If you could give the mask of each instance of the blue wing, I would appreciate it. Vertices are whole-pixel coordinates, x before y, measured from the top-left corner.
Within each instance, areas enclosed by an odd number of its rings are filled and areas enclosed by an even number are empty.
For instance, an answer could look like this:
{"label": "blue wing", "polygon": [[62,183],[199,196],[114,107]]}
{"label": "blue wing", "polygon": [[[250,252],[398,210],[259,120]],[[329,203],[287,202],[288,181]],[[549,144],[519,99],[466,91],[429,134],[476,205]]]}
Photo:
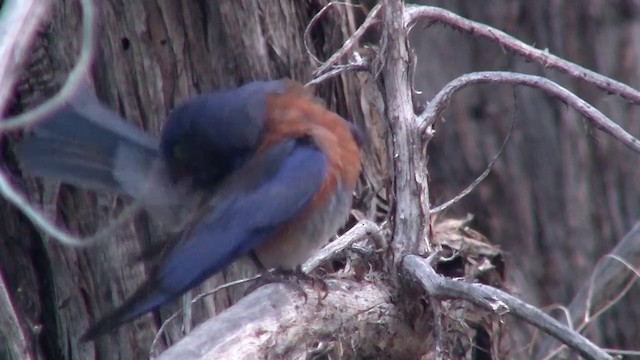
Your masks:
{"label": "blue wing", "polygon": [[128,300],[112,314],[99,322],[83,336],[83,340],[91,339],[170,301],[224,268],[239,257],[247,254],[255,247],[273,237],[280,228],[295,219],[310,202],[319,189],[327,173],[327,160],[324,154],[314,146],[299,140],[288,140],[274,146],[251,160],[231,178],[223,196],[204,216],[200,218],[190,232],[186,233],[181,241],[169,250],[152,273],[150,279]]}
{"label": "blue wing", "polygon": [[[246,254],[257,245],[272,237],[280,227],[294,219],[310,201],[319,188],[326,174],[327,162],[323,152],[312,146],[289,141],[273,147],[259,160],[260,164],[249,163],[250,172],[255,172],[256,167],[260,169],[261,174],[238,173],[241,176],[262,177],[257,185],[248,189],[237,188],[232,190],[231,195],[219,202],[213,210],[202,218],[185,241],[170,252],[158,269],[157,280],[162,287],[169,291],[182,293],[211,275],[221,270],[238,257]],[[256,178],[244,180],[254,182]]]}

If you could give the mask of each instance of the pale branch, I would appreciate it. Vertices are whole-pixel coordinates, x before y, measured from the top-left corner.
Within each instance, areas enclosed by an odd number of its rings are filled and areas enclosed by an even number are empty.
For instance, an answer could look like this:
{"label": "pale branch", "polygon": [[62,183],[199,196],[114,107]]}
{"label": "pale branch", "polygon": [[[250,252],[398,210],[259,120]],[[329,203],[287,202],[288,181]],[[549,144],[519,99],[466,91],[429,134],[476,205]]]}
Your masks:
{"label": "pale branch", "polygon": [[[90,72],[95,52],[95,36],[97,25],[95,4],[90,0],[80,0],[82,11],[82,44],[79,58],[59,92],[49,99],[36,107],[14,117],[4,119],[4,122],[0,122],[0,132],[15,129],[23,129],[28,126],[32,125],[47,115],[55,111],[64,105],[74,94],[85,86],[87,80],[90,76]],[[24,36],[35,38],[36,34],[22,34],[18,35],[19,38]],[[34,21],[32,18],[34,14],[29,14],[30,21]],[[22,54],[25,58],[20,61],[26,61],[27,54]],[[13,85],[12,83],[9,90],[13,91]],[[41,1],[45,4],[49,1]],[[22,4],[22,0],[18,1]],[[0,81],[5,80],[0,78]]]}
{"label": "pale branch", "polygon": [[25,334],[27,327],[21,323],[21,319],[16,308],[13,304],[8,289],[1,272],[0,274],[0,328],[2,328],[4,337],[0,336],[0,353],[12,359],[19,359],[30,360],[35,358],[28,340],[27,334]]}
{"label": "pale branch", "polygon": [[[7,0],[2,3],[2,16],[0,24],[0,114],[4,114],[13,96],[14,87],[30,54],[31,47],[38,34],[40,28],[50,13],[53,2],[49,0]],[[0,134],[2,131],[4,124],[0,121]]]}
{"label": "pale branch", "polygon": [[465,74],[448,83],[428,104],[423,112],[418,118],[422,132],[427,133],[435,122],[441,118],[442,114],[446,109],[453,95],[458,91],[468,86],[478,84],[507,84],[528,86],[540,90],[553,97],[557,98],[577,111],[596,128],[611,136],[634,151],[640,153],[640,141],[610,119],[597,109],[568,90],[554,82],[543,77],[509,72],[497,72],[489,71]]}
{"label": "pale branch", "polygon": [[316,25],[329,10],[339,5],[347,7],[358,7],[362,8],[362,5],[356,5],[346,2],[335,1],[331,1],[325,5],[322,9],[315,14],[309,22],[305,29],[303,36],[303,40],[306,52],[313,60],[319,64],[323,63],[311,50],[309,45],[311,37],[310,33],[312,28]]}
{"label": "pale branch", "polygon": [[303,358],[330,352],[343,354],[347,357],[384,354],[391,358],[404,358],[426,351],[429,342],[414,333],[403,320],[403,316],[393,303],[388,289],[377,283],[367,281],[357,282],[346,280],[327,280],[329,291],[319,293],[306,286],[307,300],[285,284],[271,284],[260,287],[231,307],[197,327],[188,335],[159,356],[157,360],[174,359]]}
{"label": "pale branch", "polygon": [[482,38],[498,44],[502,48],[548,68],[560,71],[576,79],[582,80],[599,88],[609,93],[618,95],[627,101],[640,105],[640,91],[620,82],[561,58],[550,53],[547,49],[541,50],[529,45],[502,31],[487,25],[470,20],[451,12],[437,7],[409,5],[405,12],[405,23],[408,29],[415,21],[423,20],[442,23],[462,32],[469,34],[474,37]]}
{"label": "pale branch", "polygon": [[475,283],[468,283],[444,277],[436,273],[426,259],[413,255],[408,255],[403,258],[402,267],[403,271],[421,284],[430,298],[439,300],[458,299],[467,301],[481,308],[498,315],[509,314],[532,325],[559,340],[587,359],[613,359],[611,356],[574,330],[560,323],[542,311],[503,291],[487,285]]}
{"label": "pale branch", "polygon": [[[568,312],[571,318],[572,325],[577,331],[581,331],[596,318],[614,304],[627,292],[629,287],[638,280],[637,276],[629,266],[636,270],[640,268],[640,222],[638,222],[620,241],[612,251],[598,262],[589,281],[582,286],[568,307]],[[553,338],[543,338],[538,353],[538,358],[545,356],[555,347],[559,345]],[[626,264],[616,259],[623,258]]]}
{"label": "pale branch", "polygon": [[341,74],[348,72],[359,71],[363,71],[368,69],[370,64],[369,59],[364,58],[359,56],[351,60],[350,60],[348,64],[342,65],[336,65],[330,70],[314,78],[305,84],[305,86],[310,86],[319,84],[332,78],[336,77]]}
{"label": "pale branch", "polygon": [[[338,50],[326,61],[317,68],[313,73],[314,77],[319,77],[330,70],[338,61],[352,50],[358,43],[360,39],[371,26],[375,25],[378,21],[378,14],[380,11],[381,5],[376,5],[369,13],[362,25],[358,28],[350,38],[346,40],[342,47]],[[305,31],[305,38],[306,40],[309,28],[312,24],[310,24]]]}
{"label": "pale branch", "polygon": [[334,258],[343,251],[351,246],[355,243],[364,240],[368,238],[372,238],[379,249],[384,249],[386,242],[380,234],[380,228],[374,222],[367,220],[361,220],[361,221],[344,234],[324,247],[312,257],[305,262],[302,266],[302,271],[308,274],[323,263]]}
{"label": "pale branch", "polygon": [[60,227],[44,212],[31,204],[28,198],[22,194],[22,192],[14,186],[3,172],[0,172],[0,194],[20,210],[44,235],[49,236],[64,245],[75,247],[87,247],[107,238],[114,233],[115,229],[121,226],[130,220],[141,208],[141,204],[136,201],[129,205],[111,222],[105,227],[100,229],[93,234],[89,236],[81,238],[73,235],[64,229]]}
{"label": "pale branch", "polygon": [[[0,133],[7,130],[25,128],[61,106],[72,97],[77,90],[84,86],[89,73],[94,51],[94,39],[96,23],[95,16],[95,7],[91,0],[82,0],[83,36],[81,55],[63,87],[55,96],[33,109],[15,117],[6,119],[0,123]],[[108,227],[85,239],[79,239],[60,228],[43,212],[30,204],[29,200],[12,184],[6,172],[0,171],[0,194],[19,209],[40,230],[47,235],[66,245],[80,247],[91,245],[111,234],[115,228],[127,221],[138,209],[136,203],[126,210]],[[22,21],[30,23],[32,27],[25,28],[19,35],[13,34],[20,40],[3,38],[0,48],[6,47],[5,42],[9,42],[16,50],[0,52],[0,67],[7,63],[20,64],[26,62],[29,54],[24,52],[25,44],[30,44],[37,35],[36,30],[45,20],[42,11],[31,9],[33,1],[18,1],[19,5],[30,11]],[[0,78],[0,89],[8,88],[12,92],[15,79],[6,78]],[[1,97],[0,107],[4,108],[10,96]],[[18,65],[14,65],[12,77],[20,73]],[[20,19],[15,19],[14,27],[20,29],[16,24],[21,24]],[[50,3],[47,1],[41,1],[42,7]]]}
{"label": "pale branch", "polygon": [[[211,290],[204,293],[198,294],[195,298],[191,299],[191,294],[183,296],[183,306],[180,311],[176,311],[164,321],[156,333],[154,339],[151,344],[148,357],[153,358],[157,355],[157,346],[167,326],[176,318],[181,314],[185,315],[191,311],[191,306],[202,299],[225,289],[238,285],[243,284],[262,278],[263,274],[258,274],[252,277],[240,279],[223,284]],[[186,301],[188,297],[190,299],[187,301]],[[188,306],[189,310],[186,310]],[[185,320],[183,319],[183,324]]]}
{"label": "pale branch", "polygon": [[428,178],[425,153],[427,143],[418,131],[418,125],[413,108],[411,79],[408,69],[410,62],[410,51],[408,45],[407,30],[403,21],[405,8],[403,0],[387,0],[382,2],[384,30],[381,47],[381,54],[386,59],[382,72],[385,88],[384,96],[386,100],[385,116],[392,132],[392,139],[393,179],[393,194],[395,203],[393,217],[393,240],[391,244],[395,257],[398,261],[403,253],[418,253],[424,250],[430,251],[429,234],[430,210]]}

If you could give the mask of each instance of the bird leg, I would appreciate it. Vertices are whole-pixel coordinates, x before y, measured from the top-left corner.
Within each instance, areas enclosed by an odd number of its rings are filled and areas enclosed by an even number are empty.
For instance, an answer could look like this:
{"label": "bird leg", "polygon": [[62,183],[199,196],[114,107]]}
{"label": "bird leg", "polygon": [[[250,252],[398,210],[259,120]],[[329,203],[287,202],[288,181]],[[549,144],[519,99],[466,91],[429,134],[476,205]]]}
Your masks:
{"label": "bird leg", "polygon": [[271,271],[267,269],[254,252],[250,252],[250,256],[261,273],[262,277],[266,283],[282,283],[290,287],[297,293],[304,297],[306,303],[307,299],[307,295],[302,286],[301,287],[301,282],[307,282],[318,294],[323,293],[322,296],[318,296],[318,303],[328,295],[328,287],[325,281],[320,276],[308,274],[302,271],[301,265],[298,265],[295,269],[291,269],[280,267],[276,268]]}

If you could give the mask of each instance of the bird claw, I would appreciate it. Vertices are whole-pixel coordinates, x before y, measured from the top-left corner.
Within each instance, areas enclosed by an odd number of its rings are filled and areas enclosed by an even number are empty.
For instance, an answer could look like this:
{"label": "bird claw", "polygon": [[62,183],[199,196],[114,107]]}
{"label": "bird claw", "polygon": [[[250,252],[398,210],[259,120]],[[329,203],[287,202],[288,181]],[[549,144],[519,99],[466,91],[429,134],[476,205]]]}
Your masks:
{"label": "bird claw", "polygon": [[306,303],[308,298],[307,294],[301,284],[303,282],[310,283],[311,287],[318,293],[323,292],[323,296],[318,296],[318,304],[320,304],[321,300],[326,298],[328,294],[328,287],[325,281],[320,277],[308,274],[303,272],[300,265],[293,270],[281,268],[277,268],[272,272],[266,272],[262,277],[268,282],[277,282],[282,283],[289,287],[304,298],[304,302]]}

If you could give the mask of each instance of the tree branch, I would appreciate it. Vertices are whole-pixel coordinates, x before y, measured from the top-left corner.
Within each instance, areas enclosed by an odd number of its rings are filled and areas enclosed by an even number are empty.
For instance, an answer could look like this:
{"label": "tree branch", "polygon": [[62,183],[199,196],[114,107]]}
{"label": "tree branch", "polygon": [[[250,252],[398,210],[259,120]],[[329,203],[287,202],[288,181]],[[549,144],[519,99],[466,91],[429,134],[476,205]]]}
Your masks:
{"label": "tree branch", "polygon": [[382,73],[385,85],[386,115],[392,130],[393,148],[394,200],[395,205],[392,248],[397,261],[402,253],[419,253],[423,248],[430,249],[429,238],[429,229],[430,207],[426,160],[426,143],[419,133],[413,108],[411,82],[409,75],[410,61],[407,35],[408,31],[403,21],[404,13],[404,2],[397,0],[385,0],[383,4],[383,12],[384,30],[381,49],[385,62]]}
{"label": "tree branch", "polygon": [[302,271],[308,274],[323,263],[333,258],[338,254],[350,247],[356,242],[364,240],[369,237],[373,239],[376,245],[380,249],[384,249],[386,246],[386,242],[380,234],[380,228],[374,223],[368,220],[361,220],[361,221],[344,234],[324,247],[317,253],[303,264]]}
{"label": "tree branch", "polygon": [[[13,98],[13,90],[30,53],[31,46],[37,35],[38,31],[51,11],[52,1],[46,0],[7,0],[2,5],[2,18],[0,24],[0,114],[4,114],[8,105]],[[0,122],[0,133],[4,123]]]}
{"label": "tree branch", "polygon": [[[640,222],[638,222],[621,240],[615,248],[598,263],[589,281],[582,286],[572,301],[567,310],[570,315],[572,324],[577,331],[582,331],[599,315],[608,309],[624,295],[628,289],[637,279],[628,266],[615,259],[615,257],[621,258],[636,269],[640,269]],[[553,338],[544,338],[539,348],[538,359],[546,356],[551,349],[559,345]]]}
{"label": "tree branch", "polygon": [[19,319],[18,313],[12,302],[5,282],[2,274],[0,271],[0,328],[3,329],[0,335],[0,353],[6,356],[10,359],[19,359],[30,360],[34,358],[29,346],[26,335],[24,331],[26,330],[21,323]]}
{"label": "tree branch", "polygon": [[542,311],[498,289],[482,284],[458,281],[438,275],[425,259],[414,255],[407,255],[404,259],[402,265],[404,271],[419,282],[430,297],[441,300],[450,299],[462,299],[482,308],[499,315],[509,313],[515,317],[528,323],[563,342],[587,359],[613,359],[612,357],[575,331],[560,323]]}
{"label": "tree branch", "polygon": [[453,95],[458,91],[472,84],[490,84],[501,83],[523,85],[544,91],[547,94],[557,98],[583,115],[593,126],[606,133],[636,152],[640,152],[640,141],[610,119],[597,109],[568,90],[548,79],[542,77],[509,72],[477,72],[463,75],[448,83],[428,104],[424,111],[418,118],[421,128],[421,132],[428,132],[431,126],[440,118],[447,107]]}
{"label": "tree branch", "polygon": [[344,357],[357,358],[369,355],[385,355],[391,358],[406,358],[425,351],[429,342],[418,336],[402,320],[402,316],[391,300],[388,289],[379,284],[364,281],[360,283],[346,280],[327,280],[329,289],[325,297],[306,286],[307,301],[290,288],[283,284],[270,284],[259,288],[228,309],[197,327],[186,337],[160,355],[157,360],[184,359],[298,358],[331,353]]}
{"label": "tree branch", "polygon": [[576,79],[585,81],[609,93],[615,94],[632,103],[640,104],[640,92],[632,87],[553,55],[547,50],[540,50],[526,44],[512,36],[502,31],[484,24],[469,20],[444,9],[428,6],[407,6],[405,14],[405,24],[409,29],[417,20],[424,20],[446,24],[457,30],[470,34],[475,37],[482,38],[498,44],[504,49],[533,61],[547,68],[558,70]]}
{"label": "tree branch", "polygon": [[[323,63],[313,72],[314,78],[318,78],[330,71],[331,68],[355,46],[368,29],[378,21],[378,14],[381,7],[380,5],[376,5],[369,13],[363,23],[345,42],[342,47],[333,54],[328,60]],[[316,60],[318,60],[310,51],[306,41],[307,37],[308,39],[310,29],[315,22],[317,18],[330,4],[319,12],[310,23],[305,30],[305,46],[309,54]]]}
{"label": "tree branch", "polygon": [[[48,114],[52,113],[62,106],[79,90],[84,86],[89,74],[95,51],[96,15],[95,6],[91,0],[80,0],[82,8],[82,46],[80,56],[76,64],[70,73],[65,83],[58,93],[45,102],[30,110],[17,116],[6,119],[0,123],[0,132],[13,129],[20,129],[33,124]],[[18,38],[27,37],[35,38],[35,32],[31,33],[17,35]],[[29,22],[40,23],[33,19],[34,14],[29,14]],[[25,62],[26,54],[21,54],[25,57],[20,61]],[[10,91],[13,91],[13,83],[11,83]],[[49,3],[49,1],[42,1],[42,3]],[[0,81],[5,80],[0,77]],[[22,0],[18,1],[22,4]]]}

